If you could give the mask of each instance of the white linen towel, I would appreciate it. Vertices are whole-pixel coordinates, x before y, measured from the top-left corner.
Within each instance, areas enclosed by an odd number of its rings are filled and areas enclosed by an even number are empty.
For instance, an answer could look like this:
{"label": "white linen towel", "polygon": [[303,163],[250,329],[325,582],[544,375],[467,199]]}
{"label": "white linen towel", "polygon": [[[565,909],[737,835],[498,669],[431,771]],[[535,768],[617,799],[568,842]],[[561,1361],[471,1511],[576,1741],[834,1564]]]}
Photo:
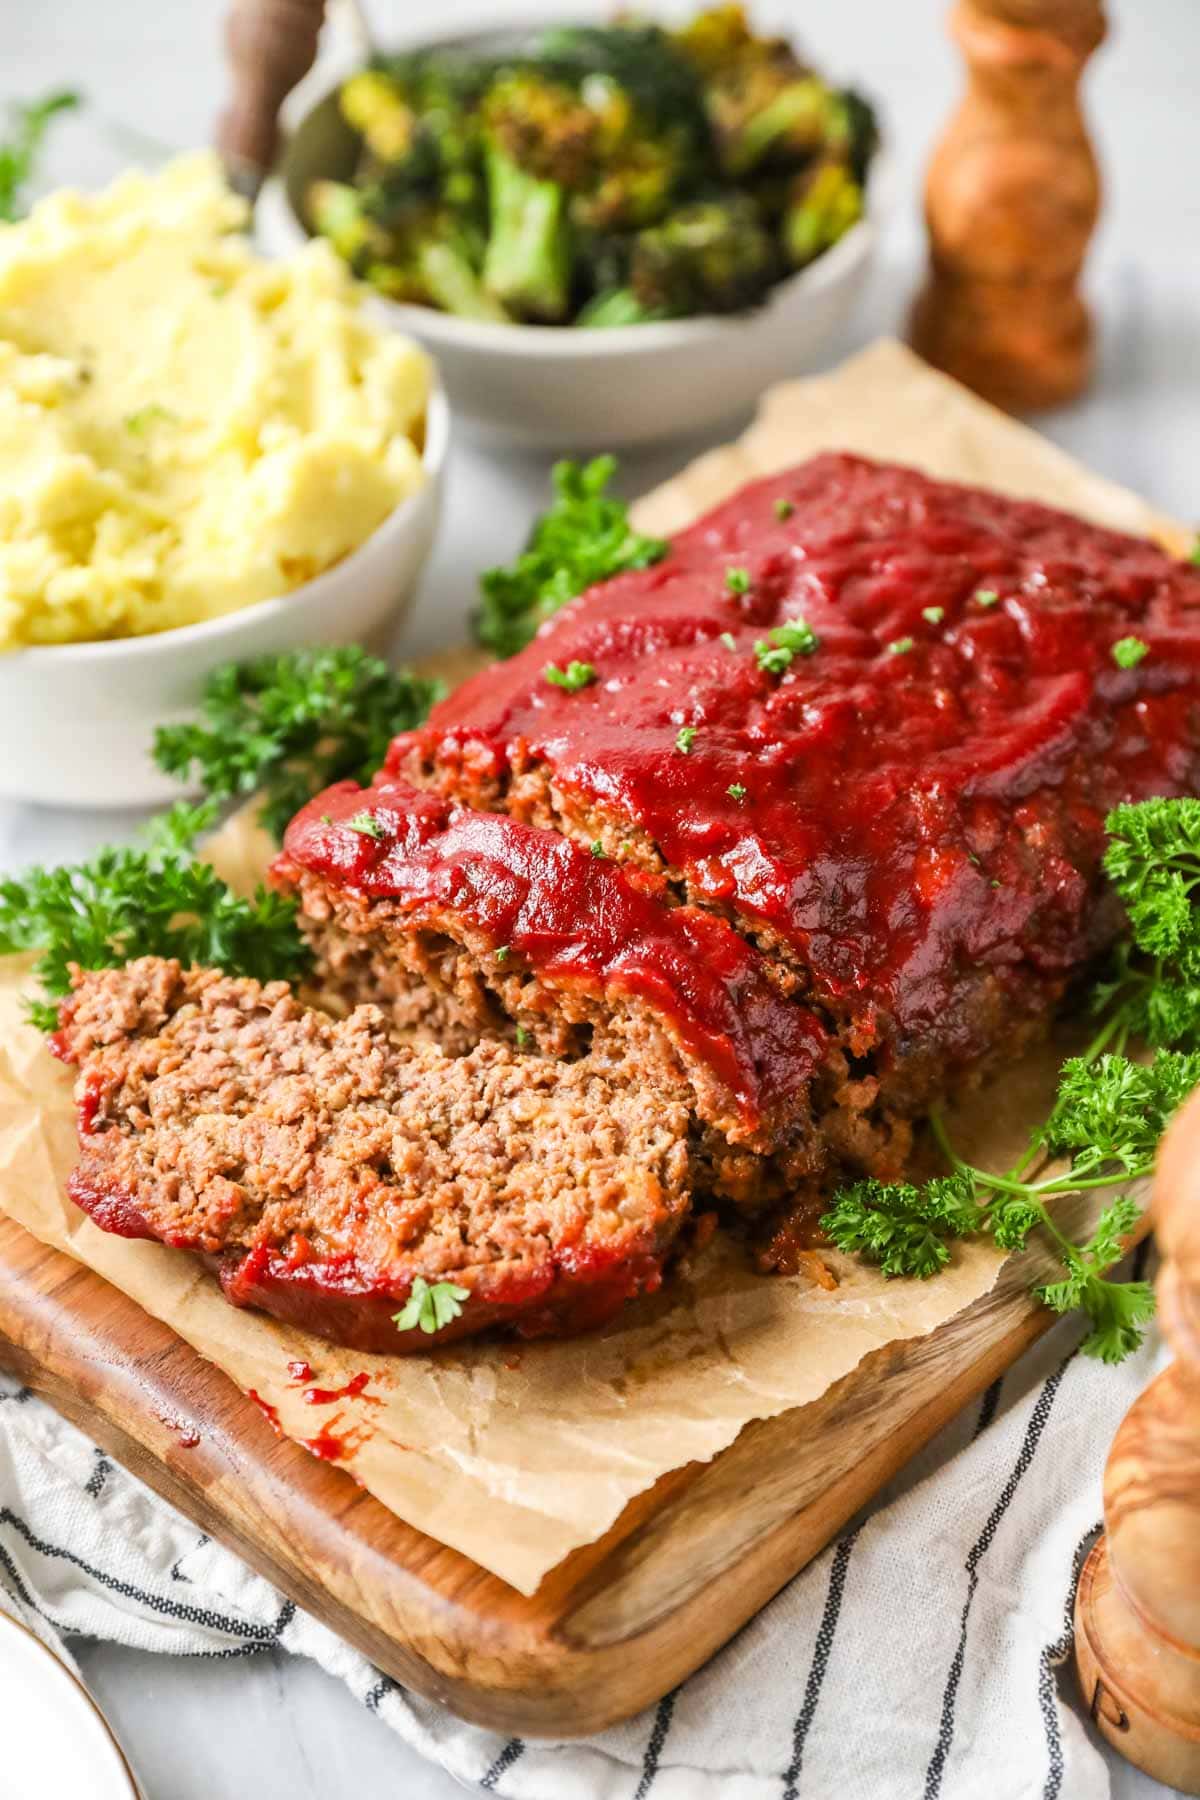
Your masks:
{"label": "white linen towel", "polygon": [[581,1743],[537,1742],[480,1731],[400,1687],[176,1513],[15,1382],[0,1375],[0,1600],[51,1643],[76,1633],[179,1656],[244,1656],[275,1646],[316,1660],[415,1747],[466,1784],[514,1800],[1044,1800],[1107,1800],[1109,1783],[1105,1760],[1060,1695],[1070,1683],[1071,1610],[1077,1571],[1099,1525],[1102,1466],[1119,1419],[1164,1358],[1156,1337],[1117,1370],[1076,1355],[1078,1324],[1066,1320],[939,1436],[893,1484],[707,1666],[644,1715]]}

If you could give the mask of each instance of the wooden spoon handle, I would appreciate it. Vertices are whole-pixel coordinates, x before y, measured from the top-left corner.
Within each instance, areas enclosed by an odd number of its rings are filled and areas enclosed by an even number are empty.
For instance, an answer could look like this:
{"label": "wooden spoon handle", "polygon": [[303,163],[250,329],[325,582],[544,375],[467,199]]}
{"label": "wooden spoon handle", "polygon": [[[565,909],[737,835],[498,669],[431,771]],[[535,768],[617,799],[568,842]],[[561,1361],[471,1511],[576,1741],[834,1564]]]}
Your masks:
{"label": "wooden spoon handle", "polygon": [[277,149],[279,112],[285,98],[314,64],[326,0],[233,0],[226,24],[225,43],[232,76],[230,100],[218,119],[216,142],[232,185],[252,198],[268,172]]}

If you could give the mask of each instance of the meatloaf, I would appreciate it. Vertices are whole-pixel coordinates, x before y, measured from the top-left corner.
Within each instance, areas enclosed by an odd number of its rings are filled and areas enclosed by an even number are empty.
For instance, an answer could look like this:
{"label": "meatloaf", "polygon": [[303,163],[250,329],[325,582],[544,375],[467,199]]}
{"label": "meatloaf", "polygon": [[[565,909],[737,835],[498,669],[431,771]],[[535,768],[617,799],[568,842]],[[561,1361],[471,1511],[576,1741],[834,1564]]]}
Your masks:
{"label": "meatloaf", "polygon": [[695,1119],[695,1178],[753,1212],[822,1188],[844,1166],[894,1174],[909,1150],[910,1120],[1040,1032],[1070,983],[1120,928],[1101,870],[1105,815],[1117,802],[1200,791],[1200,573],[1145,543],[1052,510],[853,457],[830,454],[746,488],[678,537],[663,562],[609,581],[570,604],[519,657],[484,671],[437,707],[425,727],[397,738],[371,785],[342,784],[311,802],[290,825],[274,879],[299,895],[327,985],[349,1003],[369,997],[454,1052],[502,1039],[563,1058],[634,1059],[648,1082],[681,1097]]}
{"label": "meatloaf", "polygon": [[419,1326],[401,1332],[394,1321],[418,1278],[467,1290],[460,1315],[438,1333],[438,1343],[500,1324],[533,1335],[597,1325],[632,1295],[657,1287],[664,1257],[689,1208],[688,1107],[613,1061],[602,1069],[585,1056],[563,1066],[491,1040],[454,1059],[430,1045],[400,1043],[379,1008],[362,1005],[340,1020],[302,1004],[283,982],[266,985],[149,957],[117,970],[75,975],[54,1047],[76,1066],[81,1160],[69,1183],[72,1198],[106,1230],[194,1251],[215,1269],[227,1297],[360,1349],[385,1352],[430,1347]]}

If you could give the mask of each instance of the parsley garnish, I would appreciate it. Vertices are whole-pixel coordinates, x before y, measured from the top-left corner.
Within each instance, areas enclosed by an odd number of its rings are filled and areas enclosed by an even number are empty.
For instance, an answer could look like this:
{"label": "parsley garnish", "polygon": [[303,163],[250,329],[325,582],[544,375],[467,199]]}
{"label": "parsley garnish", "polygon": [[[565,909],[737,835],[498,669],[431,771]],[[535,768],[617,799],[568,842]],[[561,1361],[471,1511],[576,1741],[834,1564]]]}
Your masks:
{"label": "parsley garnish", "polygon": [[547,683],[573,693],[583,689],[597,679],[594,665],[573,659],[564,670],[552,663],[545,666],[543,676]]}
{"label": "parsley garnish", "polygon": [[533,1041],[531,1033],[523,1026],[517,1025],[515,1032],[515,1041],[519,1050],[525,1050],[529,1048]]}
{"label": "parsley garnish", "polygon": [[739,783],[733,783],[728,786],[726,792],[728,796],[736,802],[740,802],[745,798],[747,791],[746,787]]}
{"label": "parsley garnish", "polygon": [[757,640],[754,647],[758,667],[768,673],[783,673],[790,665],[796,655],[810,656],[818,650],[820,640],[802,616],[772,629],[768,640]]}
{"label": "parsley garnish", "polygon": [[152,402],[125,416],[123,422],[126,430],[135,435],[141,435],[152,424],[174,421],[178,416],[169,409],[158,402]]}
{"label": "parsley garnish", "polygon": [[910,635],[889,642],[886,647],[888,653],[894,655],[903,655],[912,651],[915,647],[915,640]]}
{"label": "parsley garnish", "polygon": [[498,946],[494,951],[495,960],[502,963],[508,960],[511,953],[509,945]]}
{"label": "parsley garnish", "polygon": [[[1104,1021],[1086,1052],[1065,1062],[1051,1114],[1033,1133],[1029,1150],[1014,1168],[999,1176],[969,1163],[956,1153],[937,1114],[931,1128],[951,1171],[922,1185],[862,1181],[838,1194],[821,1222],[835,1245],[878,1263],[888,1275],[930,1276],[948,1263],[950,1239],[985,1231],[1005,1250],[1021,1249],[1035,1227],[1049,1235],[1063,1263],[1064,1277],[1035,1291],[1044,1303],[1060,1313],[1082,1308],[1092,1324],[1083,1349],[1107,1361],[1119,1361],[1136,1347],[1155,1303],[1148,1282],[1111,1282],[1104,1277],[1140,1217],[1136,1200],[1126,1191],[1104,1209],[1092,1238],[1078,1246],[1059,1229],[1047,1203],[1057,1196],[1144,1179],[1152,1174],[1159,1142],[1175,1109],[1200,1082],[1200,906],[1192,902],[1200,883],[1200,799],[1157,799],[1117,808],[1109,817],[1105,869],[1128,913],[1130,932],[1093,996]],[[1145,1038],[1156,1053],[1147,1065],[1124,1054],[1133,1037]],[[1052,1157],[1069,1159],[1065,1173],[1039,1176],[1033,1165]]]}
{"label": "parsley garnish", "polygon": [[977,604],[985,608],[995,607],[999,600],[999,595],[997,591],[988,589],[978,589],[973,596]]}
{"label": "parsley garnish", "polygon": [[0,221],[11,222],[18,218],[21,208],[22,192],[32,175],[36,159],[51,120],[63,112],[80,106],[80,95],[70,91],[60,91],[37,102],[11,108],[12,135],[6,143],[0,145]]}
{"label": "parsley garnish", "polygon": [[733,633],[726,631],[720,634],[719,642],[731,652],[737,651],[737,643]]}
{"label": "parsley garnish", "polygon": [[598,859],[604,859],[606,854],[601,840],[597,839],[592,842],[590,846],[590,852],[592,857]]}
{"label": "parsley garnish", "polygon": [[922,618],[932,625],[940,624],[945,619],[945,608],[935,605],[922,609]]}
{"label": "parsley garnish", "polygon": [[1137,666],[1149,652],[1149,645],[1135,636],[1128,636],[1115,642],[1111,647],[1111,656],[1114,663],[1123,670],[1130,670]]}
{"label": "parsley garnish", "polygon": [[748,571],[743,568],[733,567],[726,571],[725,582],[726,588],[731,594],[740,595],[748,594],[751,587],[751,581]]}
{"label": "parsley garnish", "polygon": [[362,810],[347,821],[347,826],[350,830],[373,839],[378,840],[382,838],[383,832],[376,818],[366,810]]}
{"label": "parsley garnish", "polygon": [[413,1282],[407,1302],[402,1310],[394,1316],[394,1323],[401,1332],[417,1328],[430,1335],[435,1334],[462,1314],[464,1303],[470,1298],[470,1291],[450,1281],[442,1281],[431,1285],[420,1275]]}
{"label": "parsley garnish", "polygon": [[214,808],[178,805],[154,823],[139,847],[102,849],[87,863],[50,869],[35,867],[19,878],[0,879],[0,955],[22,950],[40,951],[35,972],[50,1000],[32,1003],[31,1018],[43,1029],[55,1029],[59,1000],[70,991],[70,964],[89,969],[116,967],[142,956],[163,956],[264,980],[291,979],[307,972],[312,958],[296,927],[297,904],[292,898],[259,887],[251,900],[238,899],[208,864],[192,858],[191,843],[213,821]]}
{"label": "parsley garnish", "polygon": [[551,473],[555,495],[548,510],[535,522],[524,550],[511,564],[486,571],[480,578],[482,602],[474,622],[479,641],[499,656],[510,657],[529,643],[542,623],[587,588],[627,570],[647,567],[668,554],[668,542],[638,532],[630,525],[627,505],[605,492],[617,466],[614,458],[602,455],[583,465],[569,461],[558,462]]}
{"label": "parsley garnish", "polygon": [[697,734],[697,728],[689,726],[680,728],[675,741],[675,749],[684,755],[689,754]]}
{"label": "parsley garnish", "polygon": [[795,512],[795,503],[786,498],[780,497],[775,500],[773,508],[775,517],[781,521],[788,519]]}
{"label": "parsley garnish", "polygon": [[167,773],[184,780],[198,780],[208,797],[219,802],[260,791],[263,799],[259,819],[278,840],[292,815],[312,796],[335,781],[348,778],[367,783],[380,765],[392,736],[421,722],[441,690],[440,685],[388,666],[356,646],[293,651],[218,667],[204,685],[198,722],[159,728],[154,741],[154,761]]}

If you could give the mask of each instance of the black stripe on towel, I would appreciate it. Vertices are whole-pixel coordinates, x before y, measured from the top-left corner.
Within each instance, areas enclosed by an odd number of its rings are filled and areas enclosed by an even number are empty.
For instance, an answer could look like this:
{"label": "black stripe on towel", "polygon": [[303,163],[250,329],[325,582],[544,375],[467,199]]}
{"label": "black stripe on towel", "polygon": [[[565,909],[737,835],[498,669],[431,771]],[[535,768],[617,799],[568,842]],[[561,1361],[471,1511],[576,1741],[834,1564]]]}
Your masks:
{"label": "black stripe on towel", "polygon": [[983,1394],[973,1436],[973,1441],[979,1437],[992,1423],[996,1415],[1003,1383],[1003,1375],[994,1381]]}
{"label": "black stripe on towel", "polygon": [[954,1711],[965,1659],[970,1612],[977,1587],[979,1566],[988,1549],[1025,1473],[1031,1464],[1049,1416],[1054,1398],[1066,1369],[1076,1352],[1072,1352],[1045,1383],[1033,1409],[1018,1458],[981,1533],[968,1554],[965,1566],[968,1579],[968,1589],[961,1616],[959,1639],[944,1691],[938,1737],[926,1774],[923,1800],[938,1800],[945,1768],[954,1735]]}
{"label": "black stripe on towel", "polygon": [[644,1756],[640,1779],[633,1800],[645,1800],[656,1778],[659,1768],[662,1751],[671,1726],[678,1690],[676,1689],[665,1695],[659,1703]]}
{"label": "black stripe on towel", "polygon": [[480,1788],[489,1791],[494,1790],[503,1774],[518,1761],[525,1751],[525,1742],[519,1738],[511,1738],[481,1779],[479,1783]]}
{"label": "black stripe on towel", "polygon": [[857,1528],[838,1543],[832,1562],[824,1610],[817,1634],[803,1702],[793,1728],[792,1758],[783,1776],[784,1787],[782,1800],[796,1800],[806,1740],[816,1711],[831,1652],[842,1603],[849,1561],[858,1535]]}
{"label": "black stripe on towel", "polygon": [[66,1548],[46,1542],[35,1535],[24,1519],[7,1507],[0,1507],[0,1525],[11,1525],[38,1554],[67,1561],[111,1591],[138,1602],[156,1613],[209,1629],[223,1631],[234,1637],[269,1644],[276,1640],[294,1613],[294,1605],[288,1601],[275,1626],[263,1626],[250,1621],[232,1619],[209,1609],[179,1604],[143,1590],[87,1563]]}
{"label": "black stripe on towel", "polygon": [[383,1698],[389,1693],[397,1689],[399,1684],[390,1676],[382,1675],[379,1680],[367,1693],[364,1697],[364,1705],[368,1711],[376,1713]]}
{"label": "black stripe on towel", "polygon": [[90,1497],[97,1498],[101,1493],[113,1466],[100,1449],[95,1449],[95,1463],[84,1490]]}
{"label": "black stripe on towel", "polygon": [[1084,1533],[1075,1550],[1062,1615],[1062,1630],[1057,1640],[1043,1648],[1039,1661],[1037,1692],[1047,1739],[1048,1767],[1042,1800],[1060,1800],[1065,1769],[1058,1714],[1054,1670],[1065,1661],[1073,1645],[1075,1595],[1080,1573],[1092,1543],[1102,1529],[1102,1522],[1097,1522]]}

